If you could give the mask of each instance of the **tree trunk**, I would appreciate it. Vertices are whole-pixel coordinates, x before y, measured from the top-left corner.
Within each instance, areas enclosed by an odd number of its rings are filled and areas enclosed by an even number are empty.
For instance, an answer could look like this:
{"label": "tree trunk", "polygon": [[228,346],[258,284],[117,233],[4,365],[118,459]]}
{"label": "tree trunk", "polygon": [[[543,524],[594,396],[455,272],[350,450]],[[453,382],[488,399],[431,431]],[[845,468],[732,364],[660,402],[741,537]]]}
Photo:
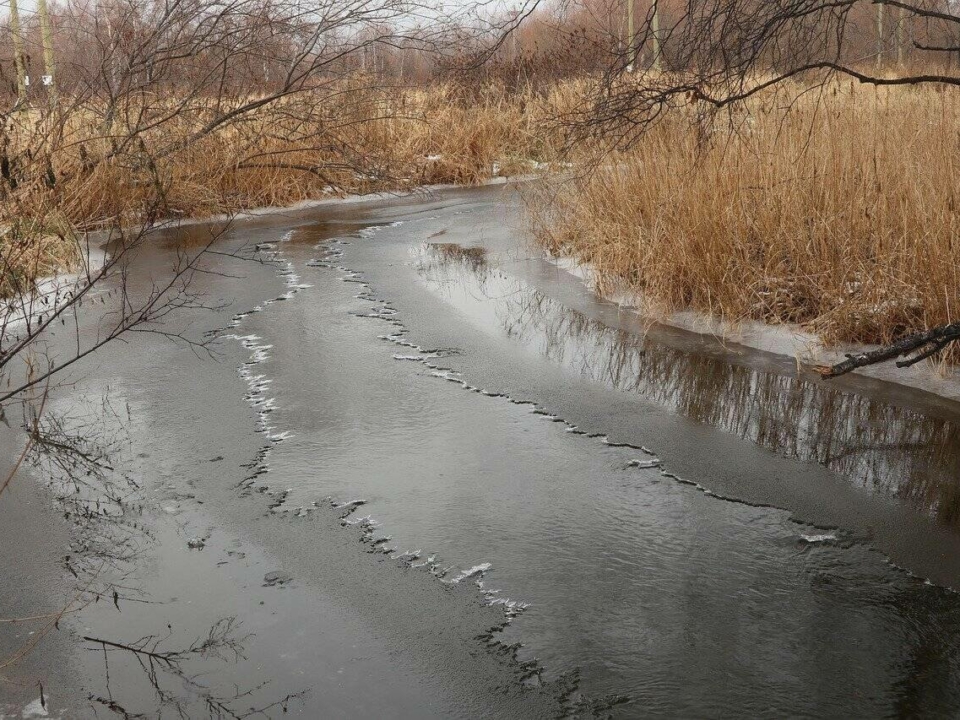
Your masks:
{"label": "tree trunk", "polygon": [[52,99],[56,100],[55,69],[50,22],[48,9],[47,0],[38,0],[38,12],[40,17],[41,35],[43,50],[45,73],[50,79],[48,87]]}
{"label": "tree trunk", "polygon": [[17,0],[10,0],[10,25],[14,49],[14,56],[17,79],[18,100],[22,103],[26,101],[26,74],[24,62],[24,51]]}
{"label": "tree trunk", "polygon": [[652,67],[657,72],[661,72],[661,51],[660,32],[659,9],[659,0],[654,0],[652,18],[652,42],[653,50]]}
{"label": "tree trunk", "polygon": [[876,66],[879,71],[882,66],[884,50],[884,4],[881,2],[877,4],[877,41],[876,62]]}

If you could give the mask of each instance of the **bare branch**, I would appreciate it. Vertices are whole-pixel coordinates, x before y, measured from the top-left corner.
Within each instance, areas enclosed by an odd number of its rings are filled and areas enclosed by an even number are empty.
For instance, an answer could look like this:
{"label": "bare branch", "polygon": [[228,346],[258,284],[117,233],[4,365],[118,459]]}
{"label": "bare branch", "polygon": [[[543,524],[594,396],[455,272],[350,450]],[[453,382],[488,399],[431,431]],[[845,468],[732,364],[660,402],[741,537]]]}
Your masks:
{"label": "bare branch", "polygon": [[911,366],[940,352],[953,342],[960,340],[960,322],[905,336],[897,342],[879,349],[854,355],[849,353],[846,360],[833,366],[818,365],[813,368],[825,378],[834,378],[864,367],[889,361],[920,350],[917,356],[897,363],[898,367],[903,368]]}

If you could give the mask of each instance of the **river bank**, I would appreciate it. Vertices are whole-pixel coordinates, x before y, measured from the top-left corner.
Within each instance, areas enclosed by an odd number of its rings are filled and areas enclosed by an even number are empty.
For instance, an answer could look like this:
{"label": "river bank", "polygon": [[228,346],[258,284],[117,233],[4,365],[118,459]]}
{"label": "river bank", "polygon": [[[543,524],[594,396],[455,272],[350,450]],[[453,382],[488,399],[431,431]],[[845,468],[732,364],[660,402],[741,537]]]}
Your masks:
{"label": "river bank", "polygon": [[609,293],[628,292],[648,315],[696,325],[702,316],[718,317],[751,333],[753,322],[802,330],[828,348],[843,348],[849,344],[890,344],[904,334],[951,323],[960,304],[956,234],[960,215],[954,199],[960,191],[960,165],[956,164],[955,129],[960,119],[960,103],[955,96],[925,88],[870,88],[835,80],[805,89],[798,86],[760,94],[733,110],[699,115],[696,101],[676,108],[638,135],[631,146],[587,174],[551,183],[530,203],[538,242],[554,254],[590,268],[598,288]]}
{"label": "river bank", "polygon": [[[813,376],[812,368],[818,365],[832,365],[842,361],[849,354],[863,354],[881,346],[859,343],[828,343],[824,339],[796,324],[770,324],[753,320],[734,321],[692,310],[645,315],[646,302],[628,287],[618,288],[608,278],[604,283],[593,268],[580,264],[575,259],[551,257],[551,261],[561,270],[579,279],[584,285],[627,312],[636,314],[640,322],[662,324],[713,338],[736,353],[737,346],[780,356],[795,361],[798,373],[806,372]],[[960,370],[953,363],[937,362],[922,363],[908,368],[899,368],[893,362],[857,369],[857,375],[924,391],[954,402],[960,401]],[[599,290],[603,286],[609,288],[606,292]]]}
{"label": "river bank", "polygon": [[249,213],[254,209],[381,192],[407,192],[438,184],[475,185],[497,176],[533,173],[558,159],[562,132],[546,122],[577,101],[577,84],[561,84],[539,92],[528,88],[509,89],[495,82],[471,90],[449,81],[420,86],[378,83],[361,73],[331,84],[258,103],[245,96],[227,98],[140,96],[117,99],[125,110],[87,98],[65,98],[55,108],[33,107],[11,115],[4,131],[0,255],[5,268],[0,279],[0,295],[7,295],[45,275],[83,265],[83,233],[101,230],[120,232],[143,223],[152,226],[171,218],[201,218]]}

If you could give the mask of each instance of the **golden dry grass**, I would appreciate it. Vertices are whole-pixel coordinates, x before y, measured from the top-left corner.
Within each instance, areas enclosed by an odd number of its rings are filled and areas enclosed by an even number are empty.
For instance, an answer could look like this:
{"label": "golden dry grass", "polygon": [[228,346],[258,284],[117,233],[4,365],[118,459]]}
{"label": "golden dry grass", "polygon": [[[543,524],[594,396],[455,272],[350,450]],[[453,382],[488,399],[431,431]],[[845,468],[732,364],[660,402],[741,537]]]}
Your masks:
{"label": "golden dry grass", "polygon": [[57,223],[53,216],[47,216],[47,226],[40,226],[29,220],[14,222],[0,229],[0,250],[2,254],[0,278],[0,298],[21,294],[30,290],[37,279],[51,276],[62,270],[77,268],[83,259],[83,251],[71,228],[66,223]]}
{"label": "golden dry grass", "polygon": [[[88,104],[49,118],[32,109],[18,114],[3,131],[1,148],[15,179],[0,178],[0,254],[6,266],[0,292],[8,292],[14,279],[30,281],[74,262],[70,240],[56,235],[64,227],[90,229],[118,223],[138,223],[149,216],[195,217],[265,206],[279,206],[340,194],[402,189],[437,183],[476,184],[498,174],[529,173],[535,164],[555,158],[561,134],[544,132],[545,120],[576,101],[568,88],[557,88],[553,94],[516,93],[492,86],[467,98],[453,84],[401,89],[370,87],[369,81],[358,77],[339,85],[274,102],[170,153],[170,147],[196,133],[211,117],[202,100],[153,128],[133,133],[128,120],[167,113],[177,99],[135,99],[107,123],[103,108]],[[117,153],[115,147],[131,137],[136,137]],[[107,162],[90,161],[110,155]]]}
{"label": "golden dry grass", "polygon": [[[474,184],[490,178],[495,169],[504,175],[529,172],[533,161],[548,161],[556,156],[560,133],[544,133],[544,120],[573,99],[561,88],[546,97],[529,93],[510,93],[495,87],[465,100],[451,84],[419,89],[338,88],[317,97],[307,94],[271,104],[171,154],[161,152],[178,139],[189,137],[208,119],[200,112],[187,113],[139,135],[136,143],[116,158],[85,171],[81,150],[88,158],[110,152],[108,135],[123,138],[129,130],[117,119],[107,132],[95,109],[78,110],[62,120],[64,137],[50,158],[57,177],[64,179],[52,190],[37,179],[26,193],[20,189],[18,215],[43,213],[52,206],[81,228],[136,215],[161,192],[165,210],[176,215],[194,216],[268,205],[284,205],[327,195],[397,189],[436,183]],[[36,143],[36,128],[22,119],[21,145]],[[34,173],[42,180],[42,167]]]}
{"label": "golden dry grass", "polygon": [[773,323],[798,323],[829,341],[886,342],[905,331],[956,321],[960,302],[960,95],[929,88],[874,89],[843,83],[804,96],[783,108],[783,96],[760,97],[735,113],[716,117],[698,133],[689,124],[694,108],[683,109],[655,127],[630,151],[604,159],[595,172],[553,188],[556,204],[535,218],[537,236],[552,251],[593,265],[603,284],[626,284],[654,312],[693,309],[735,320],[752,319]]}

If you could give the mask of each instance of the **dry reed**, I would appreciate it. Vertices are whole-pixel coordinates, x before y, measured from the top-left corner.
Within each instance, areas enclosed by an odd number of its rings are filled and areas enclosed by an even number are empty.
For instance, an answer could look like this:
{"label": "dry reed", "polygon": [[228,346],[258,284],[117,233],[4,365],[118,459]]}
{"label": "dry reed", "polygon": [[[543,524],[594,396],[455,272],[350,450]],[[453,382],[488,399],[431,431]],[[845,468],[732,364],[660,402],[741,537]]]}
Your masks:
{"label": "dry reed", "polygon": [[139,121],[145,110],[163,116],[175,102],[148,98],[149,108],[133,103],[107,120],[104,108],[88,104],[49,118],[34,110],[18,113],[2,131],[2,152],[6,174],[0,182],[0,259],[3,263],[0,294],[8,294],[15,283],[29,282],[75,262],[72,239],[61,228],[89,229],[161,216],[203,216],[265,206],[283,206],[314,198],[406,188],[439,183],[476,184],[498,174],[521,174],[556,156],[561,134],[543,132],[544,120],[575,100],[566,89],[558,87],[554,93],[510,92],[493,85],[466,98],[455,85],[435,85],[423,88],[379,88],[358,77],[344,84],[274,102],[178,148],[178,141],[195,135],[209,119],[201,102],[147,130],[123,124],[125,116]]}
{"label": "dry reed", "polygon": [[601,285],[627,285],[653,313],[692,308],[735,321],[746,319],[799,324],[830,342],[888,342],[902,332],[955,321],[960,303],[960,95],[926,88],[874,89],[844,83],[802,95],[784,107],[782,96],[770,95],[693,130],[690,121],[697,108],[684,108],[657,125],[631,150],[605,159],[594,172],[553,188],[554,205],[535,219],[537,238],[556,254],[572,256],[596,269]]}
{"label": "dry reed", "polygon": [[[85,158],[108,154],[110,138],[125,138],[130,131],[115,120],[108,133],[96,108],[83,108],[62,119],[63,139],[51,154],[51,165],[59,181],[54,189],[39,181],[18,195],[17,217],[40,215],[51,205],[72,222],[84,228],[126,217],[134,217],[160,193],[164,210],[175,215],[194,216],[269,205],[284,205],[328,195],[400,189],[435,183],[476,184],[496,174],[528,173],[536,163],[555,158],[560,134],[543,132],[544,118],[558,113],[560,103],[573,101],[559,89],[553,96],[507,92],[495,86],[466,101],[451,84],[419,89],[347,88],[318,97],[307,94],[279,101],[169,154],[162,151],[196,132],[206,120],[200,112],[173,119],[148,132],[138,132],[134,149],[85,169]],[[37,129],[21,121],[26,130],[12,137],[11,148],[36,142]],[[0,210],[0,222],[11,219]]]}

